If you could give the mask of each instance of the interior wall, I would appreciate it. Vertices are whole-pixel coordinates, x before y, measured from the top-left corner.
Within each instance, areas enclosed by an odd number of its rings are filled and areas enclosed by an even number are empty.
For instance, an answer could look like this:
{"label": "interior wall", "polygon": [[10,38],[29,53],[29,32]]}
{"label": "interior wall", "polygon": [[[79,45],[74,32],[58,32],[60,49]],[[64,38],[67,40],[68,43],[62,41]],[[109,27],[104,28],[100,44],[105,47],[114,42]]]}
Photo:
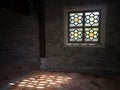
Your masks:
{"label": "interior wall", "polygon": [[[116,74],[120,72],[120,63],[119,59],[120,47],[120,41],[119,43],[120,36],[120,32],[119,28],[120,28],[119,18],[120,12],[118,9],[119,5],[118,2],[113,2],[105,0],[51,0],[45,0],[45,20],[46,40],[46,51],[47,59],[46,61],[47,69],[51,70],[64,71],[69,71],[87,73],[105,73],[107,74],[108,72]],[[96,5],[99,4],[105,4],[107,7],[106,29],[106,35],[105,42],[106,40],[105,48],[91,48],[83,47],[85,48],[79,47],[65,47],[64,44],[64,23],[63,25],[64,19],[64,7],[70,7],[86,5]]]}
{"label": "interior wall", "polygon": [[[119,20],[120,12],[118,8],[119,8],[119,2],[115,2],[104,0],[51,0],[45,0],[45,21],[46,43],[46,64],[47,70],[64,71],[69,71],[85,73],[106,73],[110,72],[111,73],[118,74],[120,71],[120,63],[119,59],[120,49],[120,41],[119,43],[120,35],[120,29],[119,31],[120,25]],[[34,17],[29,15],[25,15],[2,8],[1,10],[0,8],[0,63],[3,64],[27,65],[31,67],[35,67],[39,68],[40,63],[39,60],[39,32],[37,18]],[[107,6],[106,35],[106,44],[105,48],[93,48],[71,47],[65,47],[64,44],[64,15],[63,13],[64,7],[78,6],[87,5],[95,5],[97,4],[106,4]]]}
{"label": "interior wall", "polygon": [[3,64],[7,65],[11,64],[12,65],[24,65],[36,68],[39,68],[40,63],[39,60],[39,34],[38,23],[37,18],[34,17],[30,15],[27,15],[17,12],[3,8],[1,8],[0,11],[0,64],[5,65]]}

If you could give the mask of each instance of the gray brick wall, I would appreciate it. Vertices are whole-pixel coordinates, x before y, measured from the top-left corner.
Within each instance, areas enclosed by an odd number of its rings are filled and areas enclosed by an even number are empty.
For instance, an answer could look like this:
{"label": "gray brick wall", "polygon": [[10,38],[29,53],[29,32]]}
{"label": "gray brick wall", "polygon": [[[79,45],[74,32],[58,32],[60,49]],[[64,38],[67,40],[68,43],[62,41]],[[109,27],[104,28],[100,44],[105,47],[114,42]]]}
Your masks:
{"label": "gray brick wall", "polygon": [[32,16],[24,15],[20,13],[11,11],[12,10],[2,9],[0,12],[0,63],[3,64],[10,64],[23,65],[27,65],[31,67],[35,67],[35,68],[39,67],[39,32],[38,26],[37,19]]}
{"label": "gray brick wall", "polygon": [[[116,74],[120,72],[120,63],[119,59],[120,49],[120,41],[119,43],[120,35],[120,29],[119,31],[120,25],[119,20],[120,12],[118,8],[120,3],[116,2],[109,1],[103,0],[91,0],[93,1],[87,0],[45,0],[45,21],[46,43],[46,67],[48,70],[63,71],[83,72],[84,73],[108,73],[108,72]],[[27,65],[31,67],[39,68],[39,31],[38,26],[37,19],[31,16],[29,16],[14,12],[10,10],[1,10],[0,13],[0,63],[3,64],[9,63],[10,64],[22,64]],[[107,9],[107,13],[106,34],[106,47],[101,49],[102,48],[98,48],[66,47],[64,45],[64,24],[63,26],[64,18],[63,13],[64,7],[76,6],[87,5],[92,5],[96,4],[106,4],[108,8]]]}
{"label": "gray brick wall", "polygon": [[[49,0],[45,0],[45,22],[46,38],[47,62],[47,68],[51,70],[66,71],[75,71],[87,73],[89,72],[91,73],[95,72],[99,73],[118,72],[120,72],[120,68],[119,64],[120,64],[119,58],[120,50],[120,43],[119,41],[120,37],[120,33],[119,29],[120,25],[119,20],[119,16],[120,14],[117,8],[118,8],[119,4],[118,3],[108,2],[104,0],[97,1],[95,0],[89,1],[91,0],[53,0],[52,2]],[[85,5],[95,5],[98,4],[106,4],[107,6],[107,13],[106,32],[106,47],[104,48],[85,48],[79,47],[65,47],[64,44],[64,27],[63,23],[64,19],[63,13],[64,7],[78,6]]]}

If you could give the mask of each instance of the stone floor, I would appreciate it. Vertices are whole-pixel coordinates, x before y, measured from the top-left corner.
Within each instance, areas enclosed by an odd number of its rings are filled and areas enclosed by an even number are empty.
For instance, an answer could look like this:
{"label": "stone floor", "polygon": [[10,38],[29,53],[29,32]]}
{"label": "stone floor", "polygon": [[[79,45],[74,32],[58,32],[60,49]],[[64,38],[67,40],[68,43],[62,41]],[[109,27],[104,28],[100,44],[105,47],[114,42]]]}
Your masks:
{"label": "stone floor", "polygon": [[76,73],[67,73],[59,72],[61,73],[55,72],[46,72],[34,71],[32,72],[28,74],[27,74],[20,79],[19,79],[14,82],[9,82],[8,85],[9,87],[5,90],[120,90],[119,85],[120,87],[120,78],[118,77],[108,77],[110,78],[106,77],[107,78],[103,77],[99,77],[91,75],[80,74]]}

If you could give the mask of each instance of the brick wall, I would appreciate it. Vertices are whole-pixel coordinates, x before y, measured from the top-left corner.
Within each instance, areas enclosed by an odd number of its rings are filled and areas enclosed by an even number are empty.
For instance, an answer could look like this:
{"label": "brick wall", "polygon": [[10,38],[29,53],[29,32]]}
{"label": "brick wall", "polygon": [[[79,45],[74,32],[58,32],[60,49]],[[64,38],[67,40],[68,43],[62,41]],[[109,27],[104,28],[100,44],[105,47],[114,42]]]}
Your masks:
{"label": "brick wall", "polygon": [[[70,71],[88,73],[106,73],[110,72],[111,73],[118,74],[120,71],[120,63],[119,59],[120,47],[120,41],[119,43],[120,35],[120,29],[119,31],[120,25],[119,20],[120,12],[118,8],[119,4],[118,2],[114,2],[105,0],[74,0],[45,0],[45,21],[46,43],[46,65],[48,70],[65,71]],[[6,64],[6,63],[10,64],[23,65],[27,65],[31,67],[39,68],[39,31],[38,27],[37,18],[36,18],[32,16],[24,15],[20,13],[14,12],[10,10],[2,9],[0,12],[0,43],[1,41],[0,48],[0,63],[2,64]],[[95,5],[98,4],[106,4],[108,8],[107,9],[107,13],[106,34],[106,47],[101,49],[102,48],[92,48],[72,47],[65,47],[64,44],[64,24],[63,26],[64,18],[63,13],[64,7],[78,6],[85,5]]]}
{"label": "brick wall", "polygon": [[[87,73],[97,73],[120,72],[120,68],[119,64],[120,64],[119,58],[120,48],[120,41],[119,43],[120,36],[119,38],[120,34],[119,28],[120,26],[119,19],[118,19],[120,14],[117,8],[118,8],[119,4],[116,2],[113,3],[113,2],[102,0],[98,1],[94,0],[90,1],[91,0],[55,0],[49,1],[51,0],[45,0],[45,22],[46,38],[47,62],[46,60],[47,66],[47,68],[51,70],[66,71],[75,71]],[[106,47],[104,48],[91,48],[73,47],[65,47],[64,44],[64,24],[63,26],[64,18],[63,13],[64,7],[78,6],[85,5],[95,5],[98,4],[106,4],[107,6],[107,13],[106,32]]]}
{"label": "brick wall", "polygon": [[0,10],[0,63],[3,64],[27,65],[31,67],[39,68],[39,37],[38,32],[39,32],[37,20],[35,17],[29,15],[25,15],[21,13],[15,12],[11,10],[8,10],[3,8],[3,9]]}

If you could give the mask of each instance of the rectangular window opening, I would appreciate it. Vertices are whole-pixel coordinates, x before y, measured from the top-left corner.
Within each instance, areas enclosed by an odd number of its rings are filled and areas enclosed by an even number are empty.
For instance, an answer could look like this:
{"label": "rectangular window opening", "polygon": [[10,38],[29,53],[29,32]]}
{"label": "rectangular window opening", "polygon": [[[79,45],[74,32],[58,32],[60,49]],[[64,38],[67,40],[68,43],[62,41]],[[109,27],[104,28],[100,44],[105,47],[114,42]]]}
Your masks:
{"label": "rectangular window opening", "polygon": [[63,25],[66,25],[64,30],[65,30],[65,44],[69,46],[73,45],[80,46],[104,46],[105,40],[105,24],[104,26],[105,22],[105,8],[101,6],[99,7],[89,7],[85,6],[87,7],[83,7],[68,9],[70,8],[65,9],[65,19],[64,23],[66,23]]}

